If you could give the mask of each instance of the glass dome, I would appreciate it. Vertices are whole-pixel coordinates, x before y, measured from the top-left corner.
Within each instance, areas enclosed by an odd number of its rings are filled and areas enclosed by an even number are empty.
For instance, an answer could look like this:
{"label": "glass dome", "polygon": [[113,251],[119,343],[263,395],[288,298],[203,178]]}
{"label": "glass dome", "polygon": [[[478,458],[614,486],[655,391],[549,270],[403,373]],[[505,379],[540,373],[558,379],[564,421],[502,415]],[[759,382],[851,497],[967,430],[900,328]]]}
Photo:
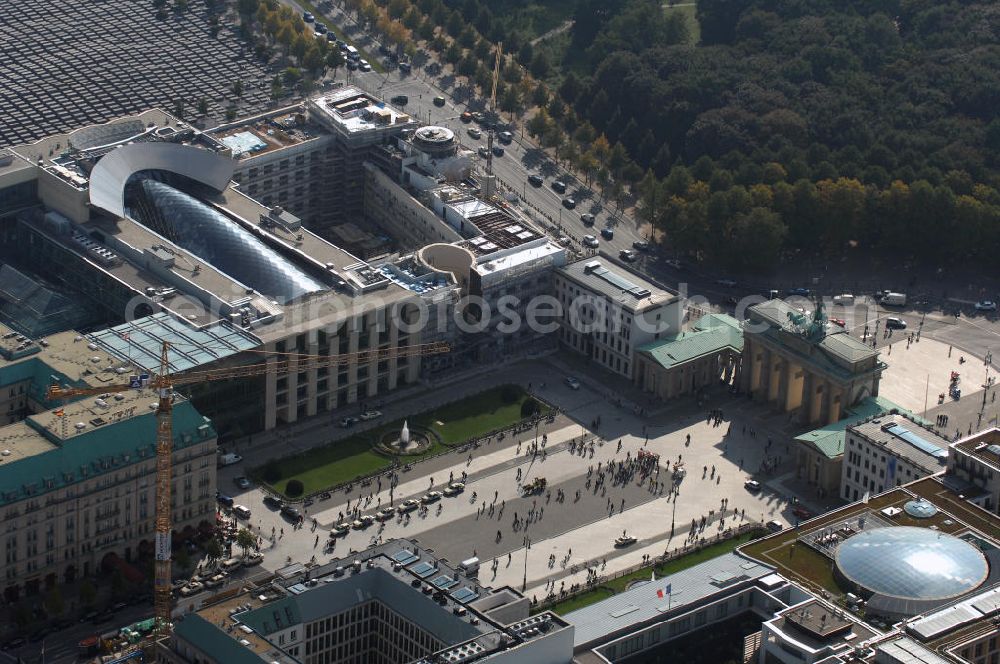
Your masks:
{"label": "glass dome", "polygon": [[913,500],[906,502],[903,508],[907,514],[915,518],[929,518],[937,514],[938,510],[936,506],[929,502],[921,499],[922,500]]}
{"label": "glass dome", "polygon": [[138,181],[139,199],[132,208],[133,218],[166,237],[222,272],[263,294],[288,301],[308,293],[325,290],[325,286],[308,275],[264,243],[211,207],[188,194],[160,181],[146,178]]}
{"label": "glass dome", "polygon": [[989,571],[988,564],[983,554],[973,546],[957,538],[931,529],[901,526],[878,528],[855,535],[839,546],[836,555],[836,564],[839,572],[850,581],[873,593],[901,598],[926,600],[951,598],[976,588],[986,579]]}

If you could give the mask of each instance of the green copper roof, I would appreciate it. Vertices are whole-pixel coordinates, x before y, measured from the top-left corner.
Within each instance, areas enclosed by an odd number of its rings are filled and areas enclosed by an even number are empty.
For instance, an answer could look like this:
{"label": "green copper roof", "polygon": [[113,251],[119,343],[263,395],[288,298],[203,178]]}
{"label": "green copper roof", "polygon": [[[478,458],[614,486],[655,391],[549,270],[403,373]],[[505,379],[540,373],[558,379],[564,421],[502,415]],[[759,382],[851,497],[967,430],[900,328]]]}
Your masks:
{"label": "green copper roof", "polygon": [[743,350],[743,336],[740,324],[735,318],[724,314],[709,314],[696,321],[691,330],[643,345],[637,350],[647,354],[664,368],[669,369],[706,355],[729,349],[739,352]]}
{"label": "green copper roof", "polygon": [[214,662],[224,662],[228,664],[260,664],[264,659],[252,650],[240,644],[236,638],[209,622],[196,613],[192,613],[177,621],[174,626],[174,631],[177,636],[194,645]]}
{"label": "green copper roof", "polygon": [[[129,465],[155,458],[156,418],[151,410],[126,419],[121,419],[73,436],[64,442],[53,440],[55,447],[50,450],[0,465],[0,504],[16,501],[28,495],[35,497],[71,484],[101,475],[115,472]],[[216,436],[209,420],[202,416],[189,401],[177,401],[172,410],[173,422],[174,450],[182,449]],[[39,435],[52,440],[51,432],[39,431]],[[34,422],[29,418],[28,423],[36,429]]]}
{"label": "green copper roof", "polygon": [[802,434],[794,439],[799,442],[810,444],[826,457],[833,459],[843,454],[845,446],[847,428],[866,419],[884,414],[895,410],[919,422],[925,422],[921,418],[881,396],[865,398],[856,405],[848,409],[846,416],[838,421]]}

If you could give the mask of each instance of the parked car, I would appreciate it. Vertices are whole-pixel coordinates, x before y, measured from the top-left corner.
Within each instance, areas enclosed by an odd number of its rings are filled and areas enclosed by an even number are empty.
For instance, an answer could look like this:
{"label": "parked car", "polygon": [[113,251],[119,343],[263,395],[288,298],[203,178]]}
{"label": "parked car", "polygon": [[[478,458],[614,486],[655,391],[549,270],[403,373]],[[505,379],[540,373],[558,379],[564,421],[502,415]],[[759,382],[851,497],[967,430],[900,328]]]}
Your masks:
{"label": "parked car", "polygon": [[352,522],[352,526],[355,530],[359,530],[367,528],[371,526],[375,522],[375,518],[370,515],[362,515],[357,519]]}
{"label": "parked car", "polygon": [[360,71],[364,72],[368,72],[372,71],[372,67],[368,61],[361,59],[358,64]]}
{"label": "parked car", "polygon": [[467,131],[468,135],[472,138],[477,140],[482,137],[482,131],[477,127],[471,126]]}
{"label": "parked car", "polygon": [[394,517],[396,513],[395,509],[391,507],[386,507],[381,509],[376,513],[375,518],[380,521],[386,521]]}
{"label": "parked car", "polygon": [[994,301],[984,300],[976,303],[974,308],[978,311],[997,311],[997,305]]}
{"label": "parked car", "polygon": [[346,535],[351,529],[350,523],[346,522],[342,522],[331,526],[330,537],[333,538]]}
{"label": "parked car", "polygon": [[315,22],[315,18],[313,14],[309,12],[304,12],[303,14],[303,18],[304,22],[309,23]]}
{"label": "parked car", "polygon": [[648,251],[652,248],[649,243],[645,241],[634,241],[632,247],[637,250],[644,252]]}
{"label": "parked car", "polygon": [[562,204],[564,208],[570,209],[574,209],[576,206],[576,200],[572,197],[567,197],[562,200]]}
{"label": "parked car", "polygon": [[198,581],[192,581],[181,588],[178,592],[179,595],[183,597],[188,597],[202,591],[205,585]]}
{"label": "parked car", "polygon": [[247,567],[258,565],[262,563],[264,558],[262,554],[258,553],[252,553],[242,559],[242,566]]}
{"label": "parked car", "polygon": [[246,489],[250,488],[251,484],[248,478],[244,476],[240,476],[233,479],[238,488],[242,489]]}
{"label": "parked car", "polygon": [[455,496],[461,493],[465,490],[465,484],[462,482],[452,482],[442,491],[445,496],[451,497]]}
{"label": "parked car", "polygon": [[381,417],[382,413],[376,410],[367,410],[360,415],[360,419],[363,421],[369,421],[377,419]]}
{"label": "parked car", "polygon": [[665,260],[665,264],[677,270],[683,269],[681,261],[678,259],[669,259]]}
{"label": "parked car", "polygon": [[492,149],[493,154],[498,157],[502,157],[505,152],[504,148],[500,145],[494,145]]}
{"label": "parked car", "polygon": [[283,506],[283,502],[279,499],[274,496],[270,495],[266,495],[263,499],[263,503],[267,506],[271,508],[280,510]]}
{"label": "parked car", "polygon": [[604,239],[608,240],[612,240],[614,237],[614,232],[612,228],[606,227],[601,230],[601,235]]}
{"label": "parked car", "polygon": [[905,321],[897,317],[886,317],[886,329],[906,329],[907,325]]}
{"label": "parked car", "polygon": [[345,66],[349,70],[354,71],[358,69],[358,64],[354,60],[348,59]]}
{"label": "parked car", "polygon": [[581,215],[581,219],[582,223],[586,226],[593,226],[595,222],[595,218],[593,214],[585,213]]}
{"label": "parked car", "polygon": [[631,263],[637,260],[637,254],[632,250],[628,249],[624,249],[620,251],[619,256],[621,260]]}
{"label": "parked car", "polygon": [[323,491],[319,496],[319,500],[322,501],[329,500],[332,496],[332,494],[328,491]]}
{"label": "parked car", "polygon": [[407,62],[400,62],[398,66],[401,72],[408,73],[412,71],[412,67],[411,63]]}
{"label": "parked car", "polygon": [[793,508],[793,514],[797,517],[801,519],[808,519],[813,516],[811,511],[801,505],[797,505],[797,506]]}
{"label": "parked car", "polygon": [[530,174],[527,179],[528,183],[533,186],[538,187],[542,186],[544,181],[542,176],[535,174]]}
{"label": "parked car", "polygon": [[216,588],[222,586],[225,581],[226,576],[223,574],[216,574],[203,583],[206,588]]}
{"label": "parked car", "polygon": [[464,111],[460,116],[460,121],[467,124],[472,122],[473,118],[473,114],[468,111]]}
{"label": "parked car", "polygon": [[234,503],[234,499],[230,496],[217,492],[216,494],[217,502],[222,505],[228,507],[232,507]]}
{"label": "parked car", "polygon": [[324,35],[328,33],[328,29],[326,25],[320,22],[316,22],[314,28],[316,33],[320,35]]}
{"label": "parked car", "polygon": [[842,328],[846,328],[846,322],[844,319],[836,318],[829,318],[829,322],[833,324]]}
{"label": "parked car", "polygon": [[349,428],[353,426],[359,422],[358,418],[349,416],[341,418],[340,424],[341,428]]}
{"label": "parked car", "polygon": [[581,385],[580,381],[574,377],[570,376],[567,376],[564,381],[567,386],[571,389],[575,390],[579,390]]}
{"label": "parked car", "polygon": [[551,185],[552,189],[558,193],[564,193],[567,189],[567,184],[560,180],[556,180]]}
{"label": "parked car", "polygon": [[404,95],[397,95],[392,97],[390,101],[394,104],[400,106],[405,106],[408,102],[408,96]]}
{"label": "parked car", "polygon": [[791,296],[797,296],[808,297],[811,293],[811,289],[800,287],[795,288],[791,288],[786,291],[786,295]]}
{"label": "parked car", "polygon": [[437,501],[441,499],[442,493],[438,491],[431,491],[420,498],[421,502],[425,504],[429,504]]}
{"label": "parked car", "polygon": [[301,517],[301,513],[299,509],[293,506],[289,505],[284,505],[281,509],[281,514],[286,517],[294,521],[298,521]]}
{"label": "parked car", "polygon": [[750,479],[752,480],[747,480],[744,484],[745,489],[751,492],[756,492],[761,490],[762,486],[758,481]]}
{"label": "parked car", "polygon": [[415,499],[407,499],[400,504],[397,509],[401,513],[406,513],[417,509],[420,503]]}
{"label": "parked car", "polygon": [[434,97],[432,101],[435,106],[442,107],[445,105],[446,101],[444,97],[439,95]]}
{"label": "parked car", "polygon": [[513,140],[513,134],[508,131],[503,131],[498,134],[498,139],[501,143],[506,144],[510,144]]}
{"label": "parked car", "polygon": [[832,299],[833,305],[853,305],[855,300],[854,295],[845,293],[834,296]]}
{"label": "parked car", "polygon": [[485,146],[479,146],[477,151],[480,157],[485,158],[489,157],[489,151],[487,147]]}
{"label": "parked car", "polygon": [[233,511],[237,518],[241,519],[246,520],[250,519],[251,515],[251,510],[245,506],[241,505],[236,505],[233,507]]}
{"label": "parked car", "polygon": [[598,248],[599,242],[595,236],[589,234],[582,237],[582,244],[587,247],[592,248]]}

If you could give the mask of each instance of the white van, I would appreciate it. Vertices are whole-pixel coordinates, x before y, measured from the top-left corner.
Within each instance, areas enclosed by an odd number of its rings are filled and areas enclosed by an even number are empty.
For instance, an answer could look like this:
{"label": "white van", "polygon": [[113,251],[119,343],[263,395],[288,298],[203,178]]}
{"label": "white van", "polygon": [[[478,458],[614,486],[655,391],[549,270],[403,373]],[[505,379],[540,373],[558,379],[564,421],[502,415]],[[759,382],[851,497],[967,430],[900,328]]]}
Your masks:
{"label": "white van", "polygon": [[480,566],[480,561],[478,557],[472,557],[461,562],[458,569],[468,577],[475,577],[478,573]]}
{"label": "white van", "polygon": [[251,515],[251,510],[245,506],[237,504],[232,507],[233,511],[237,518],[246,520],[250,519]]}
{"label": "white van", "polygon": [[852,294],[848,294],[844,294],[836,295],[832,299],[834,305],[853,305],[855,300],[854,296]]}
{"label": "white van", "polygon": [[242,565],[242,559],[234,557],[224,561],[220,564],[220,568],[224,571],[228,573],[240,568]]}
{"label": "white van", "polygon": [[356,61],[360,58],[360,54],[356,47],[348,45],[345,52],[347,59]]}
{"label": "white van", "polygon": [[907,299],[906,294],[902,293],[886,292],[881,299],[881,304],[885,306],[905,306]]}

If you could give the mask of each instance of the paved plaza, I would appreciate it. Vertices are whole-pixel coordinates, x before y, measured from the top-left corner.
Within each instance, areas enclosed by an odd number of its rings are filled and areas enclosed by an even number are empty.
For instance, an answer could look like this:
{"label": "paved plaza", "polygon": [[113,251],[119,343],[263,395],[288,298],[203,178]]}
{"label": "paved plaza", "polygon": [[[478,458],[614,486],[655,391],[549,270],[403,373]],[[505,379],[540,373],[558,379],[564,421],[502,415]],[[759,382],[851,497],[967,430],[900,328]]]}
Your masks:
{"label": "paved plaza", "polygon": [[176,100],[185,99],[187,117],[195,118],[198,99],[207,98],[210,118],[223,118],[232,82],[242,79],[244,90],[240,106],[241,116],[265,109],[270,103],[270,75],[237,36],[233,14],[222,16],[220,33],[212,37],[203,0],[191,0],[188,10],[180,14],[170,11],[166,20],[157,20],[154,4],[132,0],[107,0],[80,2],[37,0],[30,2],[0,2],[0,142],[0,146],[32,141],[41,137],[107,121],[156,106],[171,111]]}
{"label": "paved plaza", "polygon": [[[332,525],[355,509],[366,515],[389,503],[389,479],[386,475],[366,488],[356,484],[350,494],[339,491],[308,508],[303,528],[296,529],[278,513],[263,505],[261,490],[236,491],[234,498],[252,510],[251,526],[262,538],[266,569],[278,569],[290,560],[325,562],[367,548],[374,538],[410,537],[435,550],[436,554],[455,562],[476,555],[484,562],[479,578],[490,585],[511,585],[541,599],[551,581],[554,589],[585,580],[588,564],[608,574],[641,562],[644,554],[661,555],[745,522],[777,519],[789,524],[795,520],[777,480],[793,472],[783,442],[768,449],[767,438],[780,436],[760,426],[751,401],[725,395],[723,405],[686,402],[663,405],[642,417],[639,395],[619,392],[615,402],[606,395],[604,383],[582,376],[585,385],[576,392],[559,381],[541,386],[537,379],[559,377],[565,370],[554,357],[468,380],[478,388],[516,380],[565,412],[538,431],[546,436],[545,455],[531,456],[526,450],[536,439],[534,430],[482,445],[471,454],[455,452],[417,465],[411,471],[399,473],[393,504],[425,494],[431,487],[438,490],[465,471],[469,478],[465,494],[436,503],[422,516],[416,512],[338,538],[332,552],[323,551]],[[659,454],[659,470],[646,477],[636,475],[616,484],[607,472],[603,487],[597,489],[598,468],[636,458],[640,451]],[[547,492],[523,498],[521,484],[543,476],[548,481]],[[236,490],[231,479],[247,471],[240,466],[221,469],[219,484],[223,491]],[[671,467],[680,459],[687,472],[672,495]],[[640,541],[626,549],[615,549],[613,540],[625,530]],[[724,420],[716,426],[706,418],[709,406],[723,408]],[[766,486],[759,494],[749,493],[742,484],[754,476]],[[782,461],[772,473],[761,472],[764,457]],[[264,453],[270,443],[257,441],[245,451],[251,455]],[[409,402],[415,413],[430,398],[422,395]],[[580,425],[599,417],[602,423],[595,433]],[[463,392],[466,388],[454,386],[433,392]],[[575,442],[586,439],[582,455]],[[525,537],[530,538],[531,550],[525,551]]]}

